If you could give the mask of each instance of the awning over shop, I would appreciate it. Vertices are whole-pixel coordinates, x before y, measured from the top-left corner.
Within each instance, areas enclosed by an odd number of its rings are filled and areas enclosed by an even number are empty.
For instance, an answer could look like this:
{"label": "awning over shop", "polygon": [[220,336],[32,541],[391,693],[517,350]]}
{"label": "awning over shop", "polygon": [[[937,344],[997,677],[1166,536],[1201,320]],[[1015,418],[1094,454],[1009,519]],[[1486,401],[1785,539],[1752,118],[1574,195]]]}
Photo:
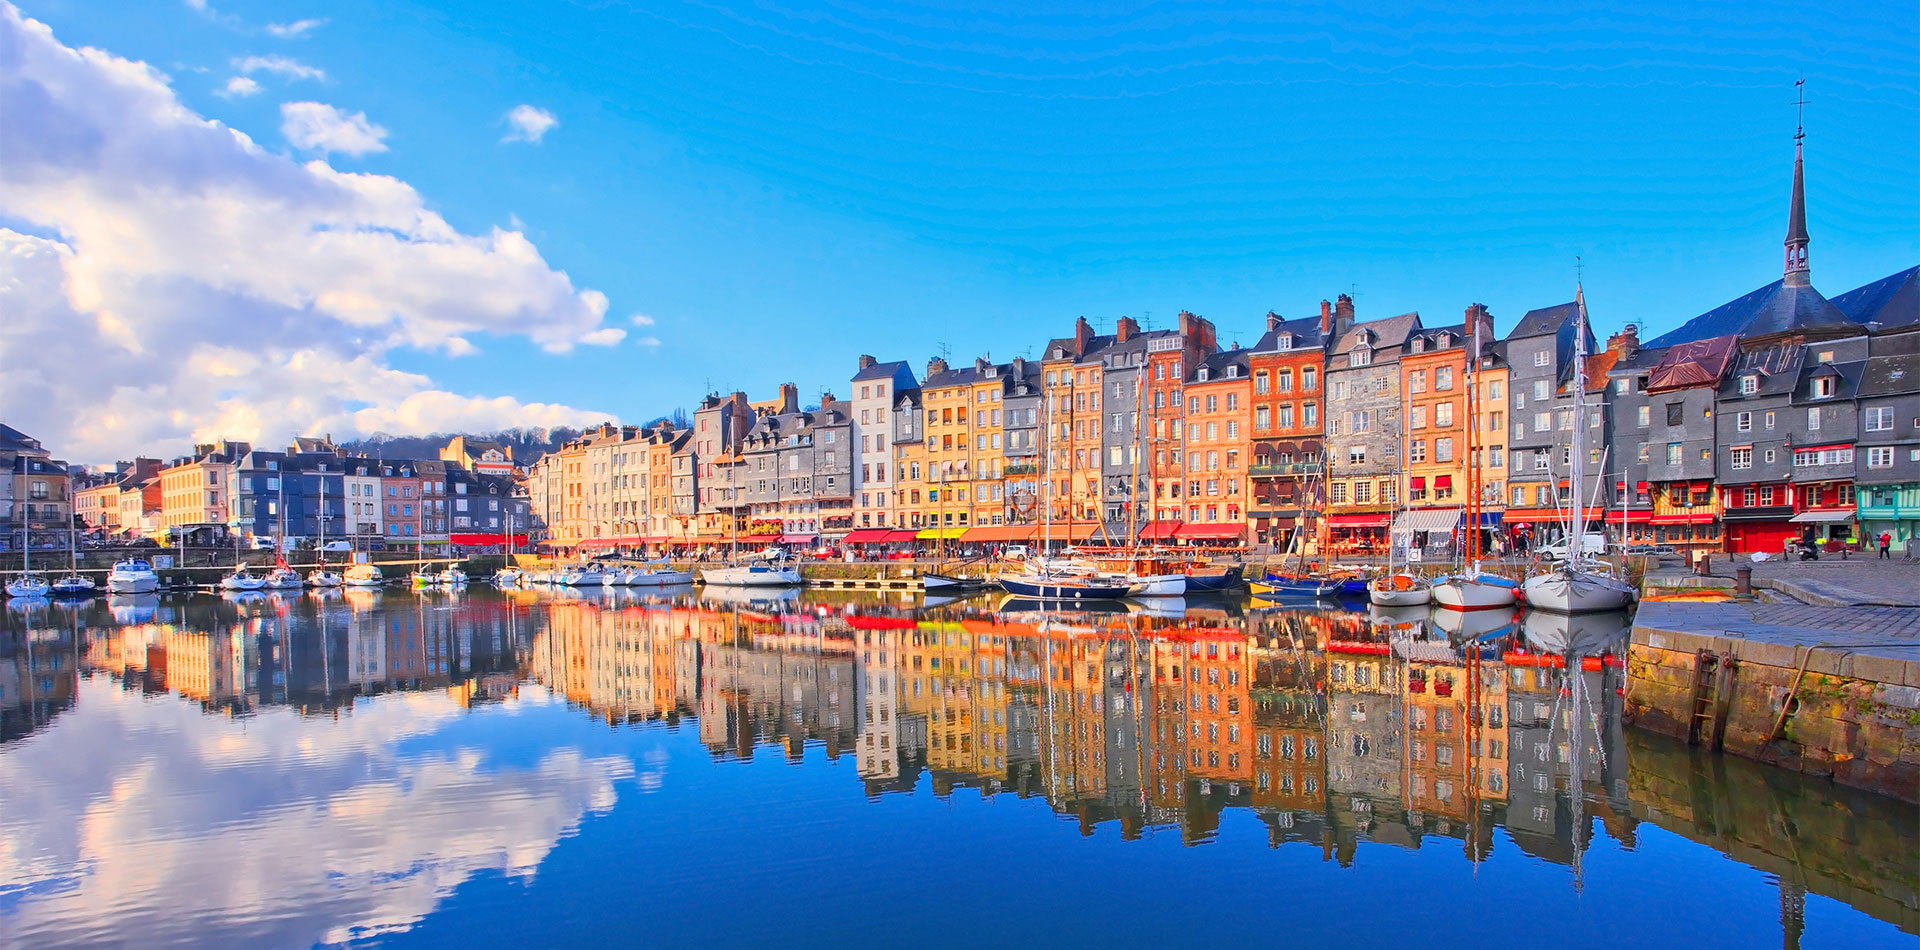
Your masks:
{"label": "awning over shop", "polygon": [[1005,525],[1003,526],[978,526],[968,529],[959,537],[962,542],[1009,542],[1030,540],[1038,530],[1033,525]]}
{"label": "awning over shop", "polygon": [[1450,475],[1440,475],[1435,477],[1434,483],[1436,490],[1441,489],[1447,489],[1451,488],[1452,480]]}
{"label": "awning over shop", "polygon": [[1187,523],[1180,528],[1177,537],[1184,540],[1207,540],[1238,539],[1243,536],[1245,525],[1241,523]]}
{"label": "awning over shop", "polygon": [[1648,519],[1648,523],[1658,526],[1709,524],[1716,520],[1713,513],[1692,513],[1690,514],[1659,514],[1653,515]]}
{"label": "awning over shop", "polygon": [[1394,533],[1401,534],[1412,532],[1450,532],[1460,524],[1462,508],[1448,508],[1414,509],[1403,512],[1394,518]]}
{"label": "awning over shop", "polygon": [[818,537],[818,535],[812,534],[782,534],[779,539],[781,543],[786,544],[804,545],[813,543]]}
{"label": "awning over shop", "polygon": [[499,545],[511,544],[524,547],[528,541],[527,536],[522,534],[510,536],[502,533],[456,533],[448,536],[451,544],[464,546]]}
{"label": "awning over shop", "polygon": [[1412,491],[1424,491],[1426,487],[1426,478],[1421,476],[1415,476],[1410,478],[1410,486]]}
{"label": "awning over shop", "polygon": [[893,530],[888,533],[884,540],[886,543],[894,543],[911,542],[917,540],[919,536],[919,532],[912,530]]}
{"label": "awning over shop", "polygon": [[[1569,513],[1555,508],[1509,508],[1501,512],[1504,522],[1510,524],[1548,523],[1563,522]],[[1598,524],[1606,515],[1606,510],[1594,507],[1586,509],[1585,520],[1591,524]]]}
{"label": "awning over shop", "polygon": [[740,543],[774,543],[780,541],[781,535],[768,533],[742,536],[737,539]]}
{"label": "awning over shop", "polygon": [[1389,515],[1385,513],[1367,513],[1359,514],[1330,515],[1327,520],[1330,527],[1337,528],[1351,528],[1386,527],[1389,523]]}
{"label": "awning over shop", "polygon": [[951,526],[921,529],[915,536],[921,540],[952,540],[961,537],[968,529],[962,527]]}
{"label": "awning over shop", "polygon": [[892,532],[888,529],[882,528],[869,528],[852,531],[841,540],[846,543],[878,543],[886,541]]}
{"label": "awning over shop", "polygon": [[1847,509],[1843,510],[1821,510],[1809,511],[1798,514],[1788,520],[1792,523],[1834,523],[1852,521],[1855,515],[1854,510]]}
{"label": "awning over shop", "polygon": [[1169,540],[1175,538],[1183,522],[1174,521],[1160,522],[1156,521],[1144,527],[1141,531],[1140,536],[1141,540]]}

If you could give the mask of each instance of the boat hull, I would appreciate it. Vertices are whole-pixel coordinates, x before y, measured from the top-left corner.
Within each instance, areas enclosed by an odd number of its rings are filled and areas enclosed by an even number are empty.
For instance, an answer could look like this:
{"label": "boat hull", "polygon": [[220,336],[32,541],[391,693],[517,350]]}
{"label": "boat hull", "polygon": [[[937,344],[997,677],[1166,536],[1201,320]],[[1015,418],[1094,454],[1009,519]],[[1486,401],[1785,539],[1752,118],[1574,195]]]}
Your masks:
{"label": "boat hull", "polygon": [[108,590],[112,593],[133,594],[158,592],[159,580],[157,574],[146,574],[144,575],[111,575],[108,580]]}
{"label": "boat hull", "polygon": [[1303,597],[1322,598],[1334,596],[1342,586],[1339,582],[1309,578],[1293,578],[1280,575],[1267,574],[1261,581],[1251,582],[1249,586],[1253,594],[1271,597]]}
{"label": "boat hull", "polygon": [[630,575],[627,582],[629,586],[642,587],[659,587],[687,585],[694,582],[693,572],[679,571],[658,571],[656,572],[636,572]]}
{"label": "boat hull", "polygon": [[10,597],[19,598],[43,598],[49,595],[51,587],[46,581],[35,578],[22,578],[6,585],[6,591]]}
{"label": "boat hull", "polygon": [[1141,597],[1182,597],[1188,591],[1188,577],[1183,574],[1169,574],[1167,575],[1150,575],[1133,577],[1128,589],[1130,596]]}
{"label": "boat hull", "polygon": [[332,588],[341,586],[343,582],[341,576],[329,571],[316,571],[310,573],[307,578],[307,583],[311,586],[319,588]]}
{"label": "boat hull", "polygon": [[223,590],[243,592],[248,591],[257,591],[263,589],[265,585],[264,579],[252,577],[241,578],[229,576],[221,581],[220,585]]}
{"label": "boat hull", "polygon": [[1117,600],[1128,596],[1128,586],[1124,584],[1096,584],[1077,582],[1066,578],[1052,579],[1027,579],[1003,577],[999,580],[1000,586],[1009,593],[1017,596],[1047,600]]}
{"label": "boat hull", "polygon": [[1528,578],[1522,586],[1522,593],[1529,608],[1559,613],[1592,613],[1622,611],[1631,604],[1634,592],[1631,586],[1615,578],[1599,575],[1565,571],[1554,571]]}
{"label": "boat hull", "polygon": [[1238,565],[1218,572],[1187,573],[1187,591],[1192,593],[1228,591],[1237,589],[1245,585],[1244,568]]}
{"label": "boat hull", "polygon": [[1429,605],[1433,599],[1432,588],[1425,586],[1401,590],[1384,590],[1377,588],[1368,588],[1368,598],[1373,605],[1384,607],[1408,607]]}
{"label": "boat hull", "polygon": [[1456,577],[1431,587],[1431,601],[1441,606],[1459,610],[1474,610],[1512,608],[1517,602],[1518,586],[1509,581],[1505,582]]}
{"label": "boat hull", "polygon": [[797,568],[764,568],[732,567],[701,571],[701,579],[708,585],[739,587],[787,587],[798,586],[804,583]]}

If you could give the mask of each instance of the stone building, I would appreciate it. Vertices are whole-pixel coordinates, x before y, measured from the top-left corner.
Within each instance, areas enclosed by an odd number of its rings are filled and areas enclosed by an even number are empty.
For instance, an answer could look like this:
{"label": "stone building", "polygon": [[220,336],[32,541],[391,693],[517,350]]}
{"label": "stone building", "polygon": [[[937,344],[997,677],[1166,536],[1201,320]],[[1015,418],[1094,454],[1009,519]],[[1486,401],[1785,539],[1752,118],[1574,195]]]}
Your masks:
{"label": "stone building", "polygon": [[1382,500],[1381,483],[1394,484],[1402,464],[1401,443],[1406,434],[1399,360],[1409,337],[1424,329],[1417,312],[1355,324],[1351,299],[1343,294],[1335,303],[1335,319],[1349,328],[1338,335],[1328,356],[1326,372],[1327,400],[1325,439],[1327,450],[1326,501],[1328,540],[1337,549],[1356,544],[1384,545],[1393,503]]}
{"label": "stone building", "polygon": [[858,368],[851,381],[851,437],[857,458],[853,462],[851,491],[854,499],[854,521],[858,528],[895,527],[891,498],[897,483],[891,478],[894,428],[890,416],[900,395],[917,389],[919,384],[905,361],[879,362],[869,355],[859,357]]}

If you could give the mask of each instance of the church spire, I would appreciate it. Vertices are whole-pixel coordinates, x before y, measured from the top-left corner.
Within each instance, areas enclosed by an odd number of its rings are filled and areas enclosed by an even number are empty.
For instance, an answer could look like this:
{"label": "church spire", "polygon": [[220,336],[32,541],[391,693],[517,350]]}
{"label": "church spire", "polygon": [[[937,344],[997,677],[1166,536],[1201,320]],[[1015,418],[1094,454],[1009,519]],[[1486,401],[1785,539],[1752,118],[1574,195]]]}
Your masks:
{"label": "church spire", "polygon": [[[1802,120],[1796,131],[1794,173],[1788,228],[1785,240],[1785,283],[1792,286],[1808,286],[1810,282],[1807,249],[1810,240],[1806,227],[1804,199],[1803,154],[1804,126],[1803,122],[1805,99],[1802,93],[1795,104],[1801,108]],[[1803,92],[1804,79],[1796,81],[1797,92]]]}

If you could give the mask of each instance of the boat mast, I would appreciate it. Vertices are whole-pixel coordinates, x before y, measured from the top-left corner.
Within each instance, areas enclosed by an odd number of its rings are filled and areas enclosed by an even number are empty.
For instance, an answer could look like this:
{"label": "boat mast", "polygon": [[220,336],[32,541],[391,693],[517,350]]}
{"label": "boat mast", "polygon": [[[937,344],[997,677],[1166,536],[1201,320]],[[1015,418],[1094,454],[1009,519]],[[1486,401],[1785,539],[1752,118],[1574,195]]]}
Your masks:
{"label": "boat mast", "polygon": [[1136,409],[1134,415],[1135,440],[1132,447],[1133,453],[1127,496],[1129,506],[1128,519],[1128,530],[1131,549],[1130,563],[1139,561],[1140,535],[1138,521],[1141,488],[1139,475],[1143,433],[1139,424],[1143,415],[1146,372],[1144,363],[1136,376]]}
{"label": "boat mast", "polygon": [[1584,431],[1586,427],[1585,388],[1586,335],[1588,326],[1583,287],[1577,282],[1575,308],[1575,325],[1573,362],[1574,416],[1571,443],[1570,478],[1573,509],[1569,514],[1568,562],[1570,566],[1576,564],[1584,536]]}
{"label": "boat mast", "polygon": [[1481,470],[1480,415],[1478,407],[1477,372],[1480,350],[1480,330],[1479,307],[1469,309],[1467,333],[1467,351],[1462,365],[1466,393],[1465,406],[1467,429],[1467,469],[1465,476],[1467,493],[1466,518],[1462,549],[1463,563],[1470,565],[1477,563],[1480,555],[1480,474]]}

